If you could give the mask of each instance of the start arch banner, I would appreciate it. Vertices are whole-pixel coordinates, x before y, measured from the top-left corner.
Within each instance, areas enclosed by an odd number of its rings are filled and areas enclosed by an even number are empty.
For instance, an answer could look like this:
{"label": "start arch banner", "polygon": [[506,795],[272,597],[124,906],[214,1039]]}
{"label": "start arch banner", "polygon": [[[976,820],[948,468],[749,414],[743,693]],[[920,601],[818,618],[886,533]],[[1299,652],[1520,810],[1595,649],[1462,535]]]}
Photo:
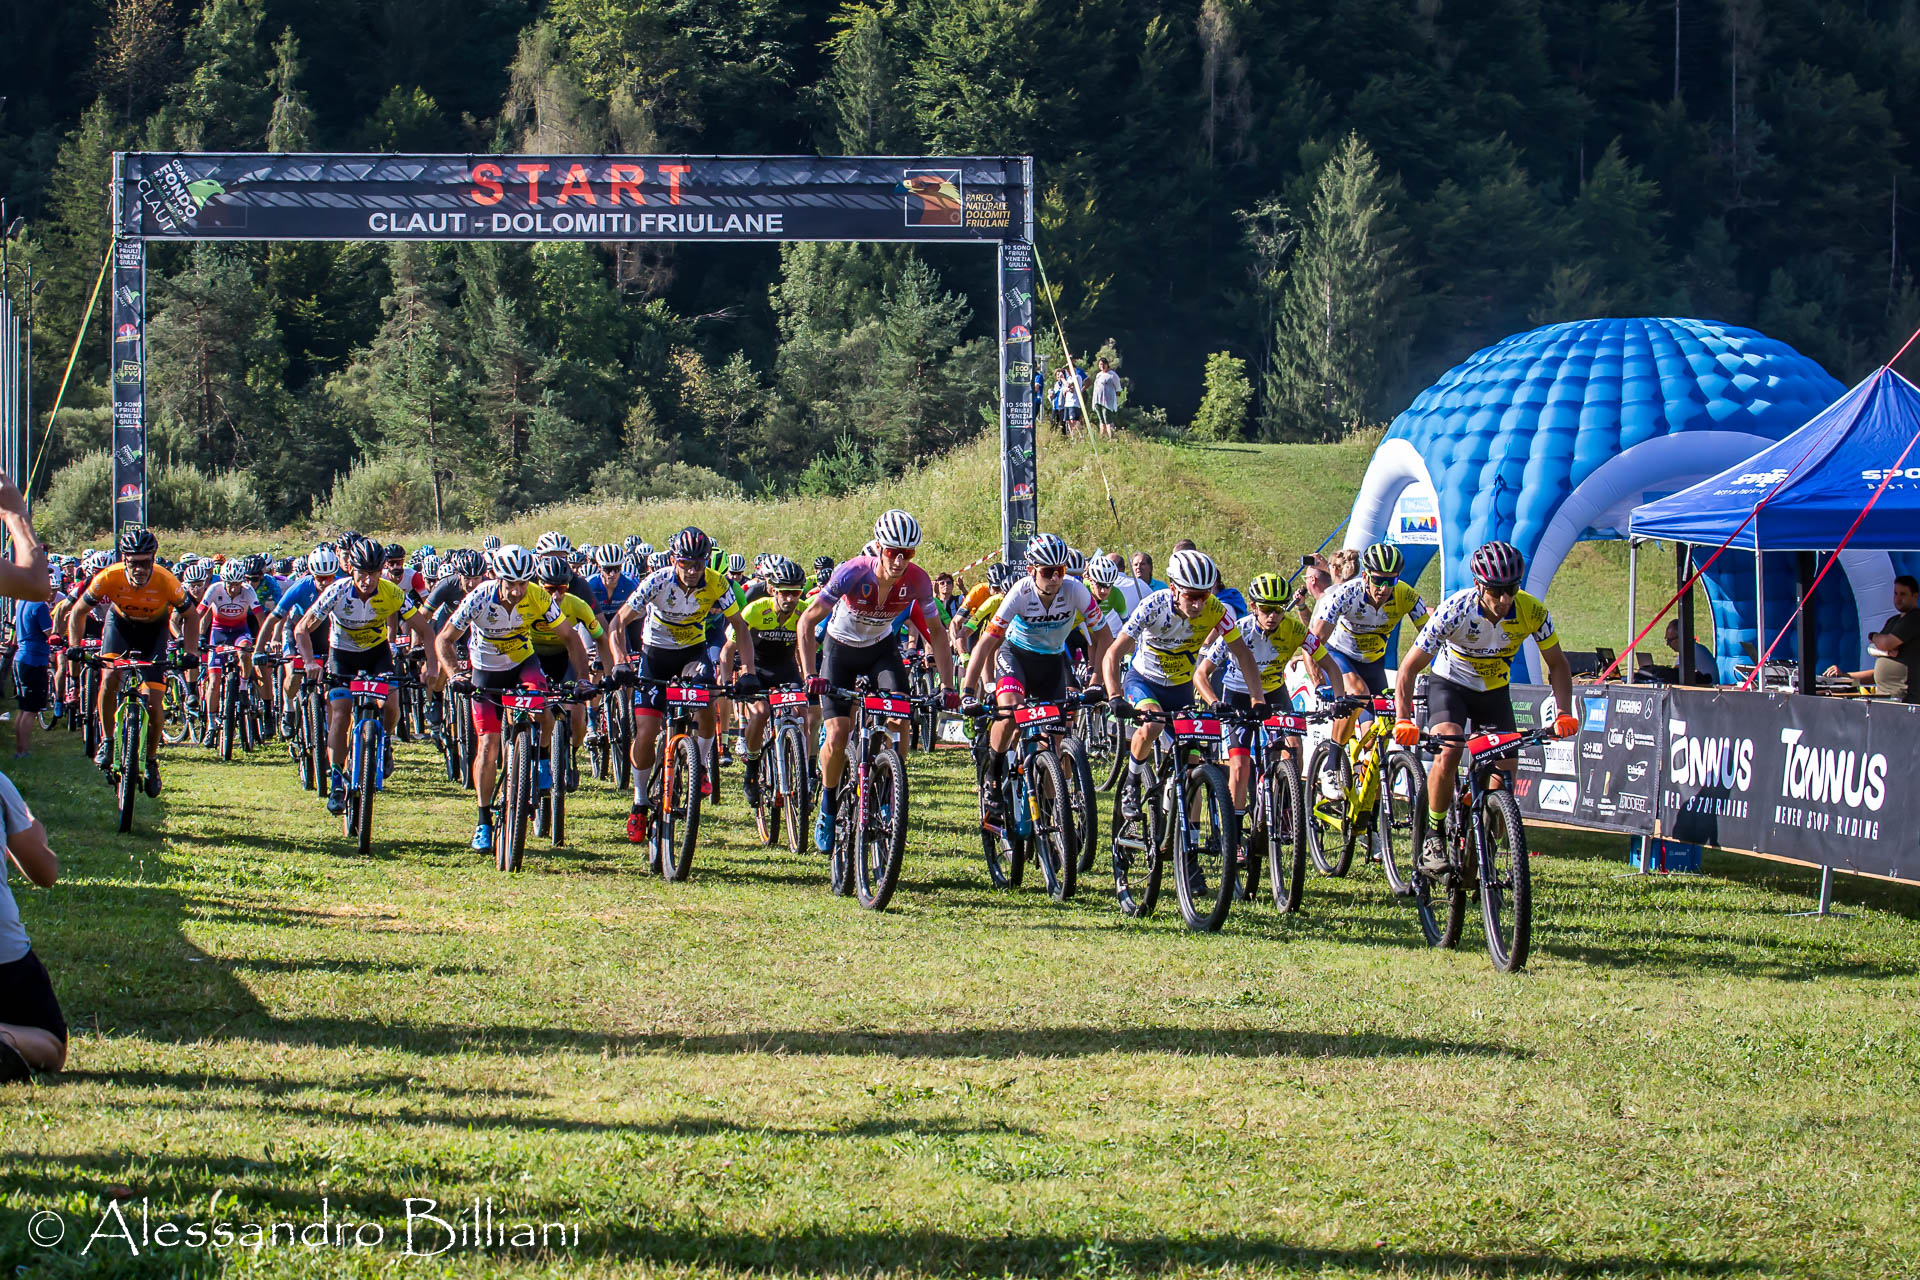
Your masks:
{"label": "start arch banner", "polygon": [[1025,157],[786,157],[474,154],[408,155],[175,153],[125,153],[116,192],[116,230],[121,237],[149,240],[451,240],[1000,242],[1031,240],[1030,163]]}

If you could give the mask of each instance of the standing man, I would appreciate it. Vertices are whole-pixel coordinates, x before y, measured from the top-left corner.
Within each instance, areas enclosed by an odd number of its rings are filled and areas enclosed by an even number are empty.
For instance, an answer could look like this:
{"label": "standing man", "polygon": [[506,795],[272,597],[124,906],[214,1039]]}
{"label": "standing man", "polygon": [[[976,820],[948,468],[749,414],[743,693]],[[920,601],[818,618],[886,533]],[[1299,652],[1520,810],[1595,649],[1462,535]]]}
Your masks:
{"label": "standing man", "polygon": [[28,755],[31,727],[38,715],[48,705],[51,652],[48,639],[53,619],[49,605],[44,600],[20,600],[15,605],[14,632],[17,648],[14,657],[14,674],[18,693],[14,722],[15,758]]}
{"label": "standing man", "polygon": [[1103,438],[1111,440],[1115,429],[1121,387],[1119,375],[1111,368],[1109,360],[1101,356],[1098,360],[1098,370],[1093,381],[1092,390],[1094,416],[1098,423]]}
{"label": "standing man", "polygon": [[1153,577],[1154,563],[1151,555],[1143,551],[1134,554],[1131,563],[1131,578],[1123,577],[1112,588],[1106,604],[1107,609],[1120,615],[1122,619],[1129,617],[1140,602],[1155,592],[1167,589],[1168,584]]}

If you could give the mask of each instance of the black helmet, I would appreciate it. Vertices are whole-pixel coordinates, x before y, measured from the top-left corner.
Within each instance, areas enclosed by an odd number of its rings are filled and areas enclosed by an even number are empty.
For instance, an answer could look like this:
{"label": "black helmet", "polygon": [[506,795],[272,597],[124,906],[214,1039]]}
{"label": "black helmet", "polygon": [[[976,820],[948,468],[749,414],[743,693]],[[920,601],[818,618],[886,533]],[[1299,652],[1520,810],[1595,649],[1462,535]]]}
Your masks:
{"label": "black helmet", "polygon": [[396,542],[387,546],[385,550],[385,562],[390,563],[401,564],[405,563],[407,556],[404,546]]}
{"label": "black helmet", "polygon": [[770,558],[765,568],[768,583],[772,588],[789,590],[802,588],[805,580],[803,571],[798,563],[783,556]]}
{"label": "black helmet", "polygon": [[361,572],[378,572],[384,565],[384,550],[380,544],[368,539],[360,539],[353,542],[347,549],[345,558],[350,569]]}
{"label": "black helmet", "polygon": [[697,561],[704,564],[712,553],[713,547],[711,538],[700,529],[689,526],[674,535],[669,543],[669,551],[674,558],[687,561]]}
{"label": "black helmet", "polygon": [[122,530],[118,543],[119,554],[123,558],[142,555],[156,555],[158,550],[158,542],[151,530],[144,526],[128,526]]}
{"label": "black helmet", "polygon": [[571,582],[572,570],[564,555],[555,551],[549,551],[538,555],[535,560],[534,573],[535,580],[543,584],[554,584]]}
{"label": "black helmet", "polygon": [[831,556],[822,555],[815,558],[812,564],[812,568],[816,577],[823,579],[827,575],[831,574],[836,567],[836,563]]}

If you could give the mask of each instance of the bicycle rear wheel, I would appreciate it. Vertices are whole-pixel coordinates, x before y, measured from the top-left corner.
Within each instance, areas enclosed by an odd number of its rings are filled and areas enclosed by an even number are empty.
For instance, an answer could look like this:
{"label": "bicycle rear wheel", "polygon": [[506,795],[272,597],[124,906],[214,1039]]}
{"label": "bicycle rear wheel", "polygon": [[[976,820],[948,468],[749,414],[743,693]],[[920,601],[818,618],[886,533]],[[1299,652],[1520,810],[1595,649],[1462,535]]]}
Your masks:
{"label": "bicycle rear wheel", "polygon": [[571,762],[571,717],[563,707],[555,716],[549,747],[549,768],[551,785],[548,794],[549,816],[547,833],[554,847],[566,844],[565,814],[566,798],[566,772]]}
{"label": "bicycle rear wheel", "polygon": [[1489,952],[1496,970],[1513,973],[1524,967],[1530,950],[1531,920],[1531,892],[1529,854],[1519,804],[1508,790],[1483,791],[1475,808],[1474,826],[1479,859],[1481,908]]}
{"label": "bicycle rear wheel", "polygon": [[238,682],[236,675],[230,672],[223,675],[221,684],[222,696],[222,706],[218,737],[220,758],[224,761],[231,761],[239,731]]}
{"label": "bicycle rear wheel", "polygon": [[682,882],[690,877],[700,822],[702,768],[698,744],[692,734],[678,734],[670,742],[671,762],[669,772],[672,796],[662,798],[673,823],[663,863],[663,874],[669,881]]}
{"label": "bicycle rear wheel", "polygon": [[317,688],[309,691],[303,699],[302,713],[306,723],[306,737],[305,750],[309,760],[309,768],[314,779],[314,790],[323,798],[327,795],[330,784],[328,754],[328,724],[326,704],[322,695]]}
{"label": "bicycle rear wheel", "polygon": [[[1018,888],[1023,882],[1027,851],[1026,841],[1019,836],[1013,813],[1008,813],[1009,798],[1020,793],[1019,785],[1008,785],[1008,780],[997,783],[992,780],[992,752],[982,743],[975,747],[976,783],[981,815],[980,838],[991,884],[996,888]],[[997,792],[999,799],[1001,831],[997,832],[988,828],[989,798]]]}
{"label": "bicycle rear wheel", "polygon": [[1409,896],[1412,891],[1409,869],[1417,862],[1425,834],[1427,803],[1424,769],[1416,756],[1404,750],[1388,752],[1380,793],[1379,811],[1375,830],[1382,867],[1392,892],[1397,896]]}
{"label": "bicycle rear wheel", "polygon": [[165,722],[161,729],[162,741],[169,745],[177,745],[188,737],[189,730],[186,717],[188,700],[187,693],[188,687],[182,674],[172,670],[166,676],[162,701]]}
{"label": "bicycle rear wheel", "polygon": [[1190,765],[1184,774],[1180,793],[1186,816],[1184,824],[1176,814],[1166,815],[1163,860],[1175,866],[1177,896],[1185,924],[1192,931],[1215,932],[1222,927],[1230,910],[1234,891],[1234,859],[1237,834],[1233,829],[1231,803],[1224,771],[1210,761]]}
{"label": "bicycle rear wheel", "polygon": [[896,889],[904,856],[908,799],[907,781],[902,762],[889,737],[869,753],[865,811],[854,816],[854,861],[856,893],[862,906],[874,911],[885,910]]}
{"label": "bicycle rear wheel", "polygon": [[[1464,923],[1467,894],[1463,879],[1463,868],[1456,862],[1446,873],[1437,876],[1420,868],[1417,861],[1410,879],[1416,912],[1423,934],[1429,946],[1451,950],[1456,946]],[[1441,836],[1450,843],[1454,842],[1455,819],[1448,822],[1449,830]]]}
{"label": "bicycle rear wheel", "polygon": [[[1359,833],[1349,814],[1349,799],[1353,794],[1354,780],[1351,762],[1342,746],[1329,740],[1319,741],[1310,755],[1303,783],[1306,790],[1306,815],[1305,832],[1308,851],[1318,872],[1325,876],[1343,877],[1349,872]],[[1327,797],[1323,780],[1329,773],[1338,780],[1339,797]]]}

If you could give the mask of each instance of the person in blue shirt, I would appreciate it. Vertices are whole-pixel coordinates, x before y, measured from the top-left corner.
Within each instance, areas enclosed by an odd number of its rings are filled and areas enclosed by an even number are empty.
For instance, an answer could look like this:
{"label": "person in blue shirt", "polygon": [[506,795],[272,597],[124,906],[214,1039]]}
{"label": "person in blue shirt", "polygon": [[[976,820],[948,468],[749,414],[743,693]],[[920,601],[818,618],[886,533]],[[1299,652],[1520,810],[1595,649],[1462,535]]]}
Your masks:
{"label": "person in blue shirt", "polygon": [[18,697],[14,720],[15,758],[28,755],[31,727],[39,713],[48,705],[51,652],[47,641],[52,619],[50,608],[46,602],[21,600],[16,604],[13,622],[17,646],[14,658],[14,673]]}

